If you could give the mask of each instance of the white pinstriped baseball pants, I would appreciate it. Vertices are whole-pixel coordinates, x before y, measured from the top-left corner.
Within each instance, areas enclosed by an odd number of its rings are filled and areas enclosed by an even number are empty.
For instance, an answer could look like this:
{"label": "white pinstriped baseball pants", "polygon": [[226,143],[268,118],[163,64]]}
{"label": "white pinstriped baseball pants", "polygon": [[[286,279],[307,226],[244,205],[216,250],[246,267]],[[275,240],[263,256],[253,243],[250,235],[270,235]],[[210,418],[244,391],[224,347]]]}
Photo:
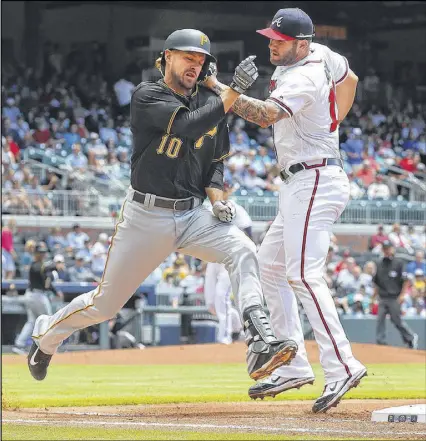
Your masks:
{"label": "white pinstriped baseball pants", "polygon": [[333,225],[343,211],[349,199],[349,183],[345,172],[338,166],[328,166],[298,172],[280,186],[280,202],[279,213],[270,228],[258,252],[262,286],[266,301],[271,314],[271,322],[277,338],[291,338],[297,342],[299,349],[295,358],[290,365],[279,368],[273,373],[286,378],[301,378],[315,376],[307,358],[295,294],[299,297],[312,327],[320,350],[320,361],[324,371],[326,384],[344,379],[363,368],[362,364],[353,357],[350,345],[341,324],[332,298],[323,276],[325,262],[330,242],[330,234]]}

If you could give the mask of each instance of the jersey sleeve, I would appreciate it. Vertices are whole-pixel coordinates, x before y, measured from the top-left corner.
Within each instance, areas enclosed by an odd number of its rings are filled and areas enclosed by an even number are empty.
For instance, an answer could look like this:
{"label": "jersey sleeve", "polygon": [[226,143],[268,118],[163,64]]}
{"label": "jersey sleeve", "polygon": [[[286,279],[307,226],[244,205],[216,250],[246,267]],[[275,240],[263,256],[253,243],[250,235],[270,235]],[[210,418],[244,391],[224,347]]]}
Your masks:
{"label": "jersey sleeve", "polygon": [[134,122],[133,126],[138,127],[137,121],[141,120],[152,127],[169,134],[175,118],[180,109],[186,109],[186,107],[171,95],[166,93],[163,93],[150,85],[142,84],[135,91],[132,95],[131,104],[131,118]]}
{"label": "jersey sleeve", "polygon": [[309,78],[302,74],[301,73],[289,75],[279,87],[273,91],[267,100],[273,102],[292,117],[315,101],[316,88],[313,82]]}
{"label": "jersey sleeve", "polygon": [[208,175],[206,188],[215,188],[223,190],[224,171],[224,167],[223,160],[230,155],[230,147],[229,132],[227,123],[223,120],[218,126],[217,144],[214,158],[210,167]]}
{"label": "jersey sleeve", "polygon": [[325,55],[325,59],[331,71],[334,80],[336,85],[337,85],[345,80],[349,72],[349,65],[347,59],[343,56],[335,52],[328,48],[326,48]]}

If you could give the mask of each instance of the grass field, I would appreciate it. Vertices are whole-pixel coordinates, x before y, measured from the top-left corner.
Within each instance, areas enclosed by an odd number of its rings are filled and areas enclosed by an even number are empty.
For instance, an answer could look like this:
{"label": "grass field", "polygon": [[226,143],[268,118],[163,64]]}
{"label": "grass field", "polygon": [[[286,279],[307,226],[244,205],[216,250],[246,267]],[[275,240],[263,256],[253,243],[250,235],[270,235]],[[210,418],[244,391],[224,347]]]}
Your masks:
{"label": "grass field", "polygon": [[[202,365],[125,365],[121,366],[91,365],[52,365],[45,381],[37,382],[32,379],[25,365],[9,365],[5,363],[3,367],[2,406],[4,410],[39,408],[99,406],[145,404],[188,403],[221,403],[250,401],[246,389],[254,383],[247,377],[245,364]],[[7,422],[2,424],[2,439],[9,440],[74,440],[83,439],[196,440],[244,440],[279,440],[314,439],[342,439],[338,434],[307,433],[295,434],[274,433],[275,428],[257,434],[251,430],[236,432],[232,430],[222,433],[197,430],[198,426],[190,430],[184,427],[174,428],[133,427],[131,422],[125,427],[86,427],[76,424],[38,422],[35,418],[18,424]],[[426,370],[424,364],[373,364],[367,366],[369,374],[363,381],[362,386],[349,392],[344,398],[373,399],[426,398]],[[275,401],[292,400],[314,400],[320,395],[323,387],[323,375],[320,366],[315,363],[316,384],[276,396]],[[359,435],[348,435],[344,439],[359,439]],[[362,439],[370,439],[367,434]]]}
{"label": "grass field", "polygon": [[[248,387],[254,383],[248,378],[243,364],[209,365],[106,366],[54,365],[50,367],[48,377],[42,382],[37,382],[32,379],[25,365],[7,365],[3,365],[2,404],[4,408],[110,405],[178,403],[185,402],[213,402],[250,401],[247,392]],[[387,399],[410,398],[426,398],[426,383],[425,366],[420,364],[376,364],[368,366],[368,376],[363,380],[362,388],[352,390],[344,398],[374,398]],[[319,365],[313,365],[317,380],[314,385],[305,387],[298,391],[290,391],[275,398],[277,400],[314,400],[321,394],[323,386],[323,375]]]}

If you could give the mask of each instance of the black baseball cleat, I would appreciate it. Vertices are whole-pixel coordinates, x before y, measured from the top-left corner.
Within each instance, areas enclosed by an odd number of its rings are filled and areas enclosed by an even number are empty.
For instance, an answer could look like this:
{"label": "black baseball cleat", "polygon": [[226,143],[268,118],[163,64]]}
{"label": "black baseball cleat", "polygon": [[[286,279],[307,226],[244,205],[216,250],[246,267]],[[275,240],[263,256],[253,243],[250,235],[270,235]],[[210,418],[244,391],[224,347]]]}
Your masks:
{"label": "black baseball cleat", "polygon": [[247,357],[248,371],[251,378],[257,381],[272,374],[272,372],[282,366],[287,365],[292,361],[296,354],[298,347],[295,341],[291,340],[286,340],[284,341],[278,341],[275,343],[266,343],[262,341],[256,341],[250,345],[247,351]]}
{"label": "black baseball cleat", "polygon": [[28,366],[31,374],[36,380],[41,381],[46,377],[47,373],[47,369],[49,365],[52,355],[44,354],[39,348],[34,341],[28,355]]}
{"label": "black baseball cleat", "polygon": [[261,306],[253,306],[246,309],[243,314],[245,338],[248,347],[246,356],[249,376],[254,380],[258,380],[268,376],[275,370],[280,367],[289,364],[296,354],[298,347],[296,342],[292,340],[278,341],[273,332],[265,312]]}
{"label": "black baseball cleat", "polygon": [[363,377],[367,376],[367,369],[365,368],[360,371],[345,380],[343,380],[328,384],[325,387],[322,395],[316,401],[313,406],[312,411],[315,413],[324,413],[332,407],[336,407],[344,395],[351,389],[357,387]]}
{"label": "black baseball cleat", "polygon": [[259,398],[262,399],[266,397],[274,397],[280,393],[284,392],[291,389],[299,389],[303,386],[307,384],[313,384],[315,379],[314,377],[298,378],[285,378],[275,374],[274,374],[258,382],[254,385],[250,387],[248,393],[250,398],[255,399]]}

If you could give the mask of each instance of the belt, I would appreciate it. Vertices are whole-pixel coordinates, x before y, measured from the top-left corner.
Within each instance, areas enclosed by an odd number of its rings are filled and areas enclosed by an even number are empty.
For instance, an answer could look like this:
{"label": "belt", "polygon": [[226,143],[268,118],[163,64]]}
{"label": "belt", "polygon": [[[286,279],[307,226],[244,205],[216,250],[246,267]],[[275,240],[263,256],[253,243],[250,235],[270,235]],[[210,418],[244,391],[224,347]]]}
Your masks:
{"label": "belt", "polygon": [[180,211],[189,210],[201,205],[200,199],[193,197],[185,199],[170,199],[164,198],[151,194],[147,194],[134,191],[134,194],[132,200],[140,203],[144,205],[148,208],[155,206],[156,207],[170,209]]}
{"label": "belt", "polygon": [[300,171],[305,170],[313,169],[330,165],[336,165],[343,168],[343,160],[336,158],[324,158],[320,164],[309,165],[305,162],[294,164],[287,170],[291,173],[286,172],[283,168],[280,173],[281,178],[284,182],[290,178],[291,176]]}

